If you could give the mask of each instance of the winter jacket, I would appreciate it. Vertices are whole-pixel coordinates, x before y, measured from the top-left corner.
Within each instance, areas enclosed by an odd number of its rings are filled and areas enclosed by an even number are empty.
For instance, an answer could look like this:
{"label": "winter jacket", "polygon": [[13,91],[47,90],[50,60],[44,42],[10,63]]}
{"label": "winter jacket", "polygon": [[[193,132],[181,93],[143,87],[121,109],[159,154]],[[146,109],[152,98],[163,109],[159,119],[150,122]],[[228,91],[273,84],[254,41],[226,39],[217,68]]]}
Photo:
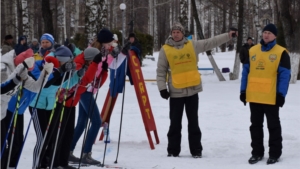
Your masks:
{"label": "winter jacket", "polygon": [[242,47],[240,51],[240,55],[239,53],[241,63],[244,63],[246,60],[247,58],[248,60],[249,50],[253,45],[254,47],[254,44],[249,45],[248,43],[245,43]]}
{"label": "winter jacket", "polygon": [[19,83],[15,83],[13,79],[11,79],[3,83],[1,83],[1,95],[4,94],[8,93],[8,92],[13,90]]}
{"label": "winter jacket", "polygon": [[2,46],[1,51],[2,56],[12,50],[13,50],[13,47],[7,43],[5,41]]}
{"label": "winter jacket", "polygon": [[[50,86],[49,83],[47,83],[40,93],[40,95],[36,108],[48,110],[52,110],[54,106],[56,99],[56,93],[60,86],[62,80],[63,74],[61,74],[57,71],[56,71],[52,82],[50,79]],[[70,88],[74,86],[74,85],[78,83],[79,77],[75,71],[70,79],[69,89]],[[36,61],[35,64],[33,71],[32,69],[32,74],[35,74],[40,71],[40,67],[42,66],[42,62],[44,61]],[[66,88],[66,87],[68,83],[69,73],[66,73],[65,80],[64,80],[62,88]],[[37,101],[37,95],[33,100],[30,105],[30,107],[35,107],[36,99]],[[55,75],[60,74],[58,79],[56,79],[57,76]]]}
{"label": "winter jacket", "polygon": [[[172,82],[172,78],[168,61],[165,52],[163,48],[160,49],[157,65],[157,71],[156,69],[157,74],[156,81],[157,79],[157,84],[159,91],[166,89],[167,89],[166,80],[168,74],[168,87],[170,95],[170,97],[175,97],[175,98],[192,96],[193,95],[197,93],[202,91],[202,83],[196,86],[179,89],[173,87]],[[192,41],[196,56],[197,56],[197,61],[199,60],[198,55],[199,53],[207,51],[213,48],[221,45],[226,42],[230,40],[229,34],[228,33],[224,33],[224,34],[219,35],[209,39],[194,41],[193,39]],[[165,44],[174,47],[174,49],[179,49],[183,48],[183,45],[189,41],[185,38],[179,42],[175,42],[171,36],[166,40]]]}
{"label": "winter jacket", "polygon": [[[27,50],[29,48],[27,44],[27,40],[26,36],[21,36],[20,38],[19,36],[18,43],[15,47],[14,50],[15,48],[16,55],[18,55],[23,52]],[[21,41],[25,39],[26,41],[26,43],[22,45],[21,42]]]}
{"label": "winter jacket", "polygon": [[[49,75],[45,75],[45,71],[42,71],[37,74],[33,75],[30,71],[28,74],[28,79],[24,81],[23,85],[22,96],[20,101],[20,105],[18,113],[22,115],[36,94],[40,89],[42,87],[46,84],[46,81],[42,84],[44,78],[48,80]],[[1,95],[1,118],[4,118],[6,114],[6,109],[10,110],[10,112],[14,112],[14,111],[16,107],[17,96],[19,85],[18,85],[14,88],[13,92],[10,92],[4,95]],[[16,68],[11,74],[8,78],[9,80],[15,77],[17,73],[20,69],[24,69],[24,65],[23,64],[19,64]]]}
{"label": "winter jacket", "polygon": [[[287,93],[290,79],[291,73],[291,66],[289,54],[285,51],[283,51],[281,57],[280,62],[277,71],[277,79],[276,92],[282,96],[285,97]],[[248,79],[248,75],[250,70],[250,66],[251,62],[250,61],[252,57],[250,58],[248,52],[247,59],[245,59],[245,63],[243,64],[243,68],[241,82],[241,86],[240,91],[241,93],[245,93],[247,88]],[[276,44],[276,40],[265,45],[262,40],[261,43],[261,51],[268,51],[272,49]]]}

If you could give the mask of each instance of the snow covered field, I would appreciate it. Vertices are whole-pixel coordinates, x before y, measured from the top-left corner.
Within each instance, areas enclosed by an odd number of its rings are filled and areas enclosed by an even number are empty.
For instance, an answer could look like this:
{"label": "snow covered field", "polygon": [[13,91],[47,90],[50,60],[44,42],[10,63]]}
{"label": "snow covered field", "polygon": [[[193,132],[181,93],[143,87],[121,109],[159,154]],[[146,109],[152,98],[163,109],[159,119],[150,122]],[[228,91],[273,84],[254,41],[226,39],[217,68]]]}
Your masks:
{"label": "snow covered field", "polygon": [[[279,163],[271,166],[266,166],[266,161],[268,157],[268,134],[265,122],[265,146],[266,150],[264,159],[256,164],[252,165],[248,164],[248,160],[251,156],[250,137],[249,129],[250,123],[250,114],[249,105],[245,106],[240,102],[239,97],[240,80],[230,81],[228,73],[223,74],[227,81],[223,82],[219,82],[215,74],[211,71],[201,71],[204,91],[199,94],[199,123],[202,133],[203,157],[199,159],[192,158],[189,152],[187,129],[187,120],[184,114],[183,121],[181,151],[179,158],[173,158],[167,157],[167,135],[169,124],[169,112],[168,101],[161,98],[157,88],[156,82],[146,82],[147,89],[160,140],[160,144],[156,145],[154,150],[150,149],[134,89],[127,81],[126,86],[122,133],[120,147],[120,151],[117,165],[135,169],[235,169],[266,169],[264,168],[297,169],[300,165],[300,112],[300,82],[290,85],[285,104],[280,113],[283,136],[283,153]],[[122,94],[120,94],[117,101],[111,118],[110,131],[111,143],[108,144],[106,156],[105,164],[113,164],[116,158],[122,99]],[[29,169],[32,165],[32,154],[36,139],[35,133],[32,125],[24,148],[18,168],[23,169]],[[228,52],[226,53],[216,53],[214,56],[219,68],[228,67],[232,70],[235,52]],[[156,75],[156,64],[159,53],[154,53],[155,62],[148,59],[144,60],[143,74],[145,79],[155,79]],[[93,150],[93,157],[102,162],[103,157],[104,143],[96,140]],[[97,101],[98,105],[101,111],[108,89],[109,79],[104,86],[100,89]],[[200,55],[199,67],[211,67],[210,63],[206,55]],[[73,153],[79,157],[82,142],[82,137]],[[29,110],[25,114],[25,130],[30,118]],[[154,143],[154,135],[152,135]]]}

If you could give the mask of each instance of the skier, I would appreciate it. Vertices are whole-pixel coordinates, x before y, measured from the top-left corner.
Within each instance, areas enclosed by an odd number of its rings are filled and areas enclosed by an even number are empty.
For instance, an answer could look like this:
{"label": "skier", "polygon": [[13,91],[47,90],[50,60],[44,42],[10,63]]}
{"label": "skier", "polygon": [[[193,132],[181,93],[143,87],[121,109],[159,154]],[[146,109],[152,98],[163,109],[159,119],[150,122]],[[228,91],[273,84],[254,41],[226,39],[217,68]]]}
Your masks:
{"label": "skier", "polygon": [[[169,157],[175,157],[179,156],[181,149],[180,145],[181,143],[181,126],[183,111],[185,106],[188,123],[189,143],[191,155],[196,158],[202,157],[201,132],[198,123],[198,93],[202,91],[202,87],[201,78],[197,68],[198,56],[199,53],[209,50],[222,44],[230,40],[234,31],[222,34],[209,39],[196,41],[192,40],[187,40],[184,36],[184,28],[180,23],[176,22],[171,28],[171,34],[166,41],[165,45],[160,49],[157,65],[157,84],[161,97],[167,100],[170,96],[170,125],[168,135],[168,146],[167,151]],[[168,90],[166,84],[167,76],[168,74]]]}
{"label": "skier", "polygon": [[[41,87],[45,86],[45,82],[47,82],[43,80],[48,78],[53,68],[53,63],[45,63],[44,68],[40,76],[33,76],[30,71],[34,64],[34,59],[32,56],[33,54],[31,49],[26,50],[28,51],[23,52],[15,58],[15,64],[18,65],[14,71],[9,75],[8,79],[11,79],[15,77],[20,81],[23,81],[22,86],[23,84],[22,90],[18,92],[17,88],[11,92],[5,95],[2,95],[1,100],[1,114],[5,114],[1,118],[6,117],[1,120],[1,146],[5,145],[6,134],[9,127],[15,111],[18,98],[19,92],[21,92],[20,104],[18,108],[18,112],[17,117],[18,115],[14,136],[14,140],[12,144],[11,139],[12,130],[10,130],[8,141],[8,150],[12,145],[11,159],[9,165],[9,167],[15,168],[16,166],[23,140],[23,123],[24,119],[23,115],[25,111],[29,104]],[[4,166],[6,167],[7,156],[8,151],[5,151],[2,160]],[[27,59],[26,55],[31,57],[28,58]]]}
{"label": "skier", "polygon": [[250,58],[248,57],[249,55],[249,49],[254,46],[253,41],[254,40],[250,37],[247,38],[247,43],[245,43],[242,47],[240,51],[240,55],[239,53],[241,63],[247,62],[246,61],[246,59]]}
{"label": "skier", "polygon": [[[35,62],[34,70],[31,72],[34,74],[40,71],[40,68],[44,61],[50,62],[54,63],[54,78],[50,80],[51,84],[45,86],[42,90],[40,94],[39,100],[37,102],[37,96],[34,98],[29,107],[30,115],[35,115],[33,121],[36,134],[37,140],[34,150],[33,157],[33,167],[37,167],[36,164],[41,164],[41,168],[45,168],[50,165],[48,159],[52,157],[52,145],[53,147],[52,135],[54,135],[58,128],[52,127],[57,124],[59,117],[58,113],[54,113],[52,122],[49,131],[49,135],[45,138],[44,137],[48,123],[50,119],[51,112],[55,105],[56,97],[56,93],[61,84],[63,79],[63,75],[66,73],[65,77],[63,84],[65,87],[68,83],[69,71],[72,71],[76,69],[76,64],[72,60],[73,55],[69,49],[65,46],[61,46],[56,49],[56,51],[50,53],[42,60]],[[78,81],[79,78],[76,72],[70,79],[70,86],[74,86]],[[39,152],[46,152],[46,156],[42,156],[44,155]],[[41,144],[44,138],[45,140],[44,146]],[[57,109],[61,109],[58,105]]]}
{"label": "skier", "polygon": [[[101,163],[91,157],[92,153],[92,147],[96,138],[98,133],[101,126],[101,119],[98,107],[95,100],[93,96],[93,92],[96,92],[100,82],[104,82],[104,77],[99,75],[101,73],[96,73],[97,78],[96,81],[98,83],[92,83],[93,85],[88,88],[85,92],[81,94],[79,104],[79,114],[77,124],[75,128],[74,135],[70,150],[70,154],[69,161],[71,162],[78,163],[79,159],[74,156],[73,152],[78,141],[83,132],[86,125],[87,118],[90,118],[92,124],[88,132],[83,150],[82,163],[96,165]],[[108,51],[112,45],[112,41],[114,41],[113,34],[107,29],[102,29],[97,36],[97,41],[94,42],[92,46],[99,49],[101,53],[101,55],[107,57]],[[102,62],[102,68],[106,74],[108,68],[107,59]],[[90,105],[94,105],[90,109]],[[107,78],[107,73],[106,75]]]}
{"label": "skier", "polygon": [[16,56],[17,55],[18,55],[23,52],[27,50],[28,49],[29,49],[27,42],[27,37],[23,35],[24,36],[20,36],[18,40],[18,44],[16,45],[14,49],[15,49]]}
{"label": "skier", "polygon": [[41,45],[40,43],[40,48],[37,53],[34,54],[35,61],[42,60],[43,60],[43,58],[49,54],[49,53],[54,51],[54,42],[55,44],[53,36],[50,34],[46,33],[42,35],[40,39]]}
{"label": "skier", "polygon": [[269,24],[264,27],[263,31],[262,39],[259,44],[256,45],[251,48],[245,61],[243,67],[241,82],[241,90],[240,99],[246,107],[246,103],[249,102],[251,115],[250,119],[251,123],[250,130],[251,137],[252,157],[247,161],[251,164],[257,163],[258,161],[262,160],[264,153],[263,129],[264,115],[266,115],[268,129],[269,131],[269,157],[266,164],[274,164],[278,161],[282,153],[282,134],[278,108],[283,106],[285,102],[285,98],[288,90],[291,73],[290,57],[286,49],[276,44],[277,29],[274,24]]}
{"label": "skier", "polygon": [[2,46],[1,51],[2,56],[15,48],[12,47],[14,46],[13,37],[12,35],[6,35],[3,42]]}

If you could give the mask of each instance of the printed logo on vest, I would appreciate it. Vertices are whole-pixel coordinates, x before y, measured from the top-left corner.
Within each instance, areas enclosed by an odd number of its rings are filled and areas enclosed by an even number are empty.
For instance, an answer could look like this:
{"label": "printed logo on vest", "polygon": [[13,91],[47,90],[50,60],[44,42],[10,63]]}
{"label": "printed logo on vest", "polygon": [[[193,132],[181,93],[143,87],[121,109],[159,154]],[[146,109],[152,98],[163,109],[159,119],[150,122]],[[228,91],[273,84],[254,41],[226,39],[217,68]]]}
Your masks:
{"label": "printed logo on vest", "polygon": [[251,57],[251,61],[255,61],[256,59],[256,55],[255,55]]}
{"label": "printed logo on vest", "polygon": [[273,62],[277,59],[277,55],[275,54],[271,54],[269,55],[269,59],[272,63]]}
{"label": "printed logo on vest", "polygon": [[258,60],[256,70],[265,70],[265,64],[266,64],[264,60],[262,59],[260,60]]}

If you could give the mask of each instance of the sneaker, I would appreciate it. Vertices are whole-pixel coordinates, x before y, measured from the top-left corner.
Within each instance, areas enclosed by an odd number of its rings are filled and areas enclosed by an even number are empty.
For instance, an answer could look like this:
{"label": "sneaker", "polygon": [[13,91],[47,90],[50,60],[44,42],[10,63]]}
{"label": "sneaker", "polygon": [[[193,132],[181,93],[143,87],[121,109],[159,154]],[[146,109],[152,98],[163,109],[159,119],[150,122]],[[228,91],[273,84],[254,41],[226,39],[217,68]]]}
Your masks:
{"label": "sneaker", "polygon": [[177,155],[173,154],[170,154],[170,153],[166,156],[171,157],[178,157],[180,155],[175,154]]}
{"label": "sneaker", "polygon": [[88,153],[83,153],[82,160],[81,162],[84,164],[96,165],[100,165],[101,163],[101,162],[96,160],[91,157],[92,153],[90,152]]}
{"label": "sneaker", "polygon": [[254,155],[248,160],[249,164],[254,164],[261,160],[262,160],[263,156],[254,156]]}
{"label": "sneaker", "polygon": [[272,164],[274,164],[279,161],[278,159],[280,158],[269,157],[269,159],[267,161],[267,165]]}
{"label": "sneaker", "polygon": [[69,160],[69,163],[79,163],[80,159],[76,157],[73,155],[73,151],[70,151],[68,162]]}
{"label": "sneaker", "polygon": [[200,151],[199,153],[193,154],[192,157],[195,158],[201,158],[202,157],[202,153]]}

